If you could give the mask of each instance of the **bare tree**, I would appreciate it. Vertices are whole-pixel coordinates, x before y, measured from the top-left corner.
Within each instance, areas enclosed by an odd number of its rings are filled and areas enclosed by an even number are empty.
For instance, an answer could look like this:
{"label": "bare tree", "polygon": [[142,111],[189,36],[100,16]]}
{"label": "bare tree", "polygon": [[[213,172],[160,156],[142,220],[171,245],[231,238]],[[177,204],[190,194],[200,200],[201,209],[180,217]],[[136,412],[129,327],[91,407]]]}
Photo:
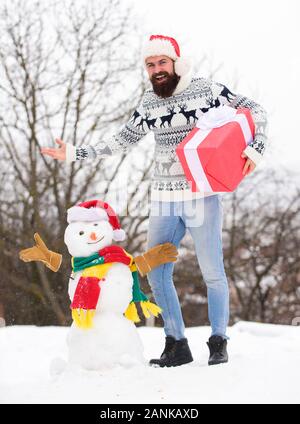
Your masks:
{"label": "bare tree", "polygon": [[269,171],[264,173],[257,173],[252,179],[252,184],[245,182],[238,191],[234,193],[228,201],[226,206],[225,233],[225,254],[227,267],[231,285],[232,294],[233,312],[237,319],[256,320],[263,322],[278,322],[290,324],[295,314],[300,315],[299,298],[299,263],[300,255],[299,251],[300,235],[300,209],[299,192],[297,181],[293,175],[286,175],[282,172]]}
{"label": "bare tree", "polygon": [[[125,9],[119,0],[103,1],[28,2],[19,0],[1,2],[0,8],[1,24],[0,77],[0,144],[1,158],[0,231],[2,248],[1,263],[3,275],[1,282],[1,298],[5,302],[6,322],[11,323],[51,323],[66,324],[69,320],[67,292],[67,284],[70,267],[67,260],[56,276],[39,264],[22,264],[18,258],[18,251],[32,244],[33,232],[38,231],[43,236],[51,249],[61,252],[68,257],[63,240],[67,210],[71,205],[94,196],[105,199],[112,183],[126,168],[125,155],[83,166],[78,162],[68,166],[47,159],[39,153],[42,146],[51,145],[57,136],[74,145],[92,144],[101,139],[106,139],[128,119],[141,97],[144,85],[139,60],[139,47],[131,37],[136,31],[132,23],[130,10]],[[151,162],[146,158],[130,168],[131,172],[140,171],[136,178],[131,179],[133,201],[136,194],[134,187],[140,185],[140,179],[145,179]],[[138,218],[128,223],[131,239],[136,241],[136,249],[140,246],[138,241],[146,231],[139,225],[145,220]]]}

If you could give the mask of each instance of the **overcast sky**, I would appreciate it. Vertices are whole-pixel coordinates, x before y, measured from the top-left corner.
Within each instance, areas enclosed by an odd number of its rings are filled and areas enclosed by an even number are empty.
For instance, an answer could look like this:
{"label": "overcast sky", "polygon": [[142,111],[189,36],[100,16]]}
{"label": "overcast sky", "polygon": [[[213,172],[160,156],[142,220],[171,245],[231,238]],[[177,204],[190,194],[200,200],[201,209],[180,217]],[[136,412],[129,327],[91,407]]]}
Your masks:
{"label": "overcast sky", "polygon": [[[300,11],[300,0],[254,0],[247,2],[236,0],[184,0],[125,0],[134,4],[136,17],[141,21],[141,32],[145,38],[152,33],[174,36],[181,45],[183,53],[201,58],[205,54],[212,58],[213,64],[224,63],[215,78],[230,87],[238,77],[237,91],[261,103],[269,112],[269,134],[272,144],[265,161],[279,163],[296,170],[300,163],[300,138],[299,134],[300,114],[300,55],[299,51],[300,29],[299,23]],[[203,78],[208,69],[203,67]]]}

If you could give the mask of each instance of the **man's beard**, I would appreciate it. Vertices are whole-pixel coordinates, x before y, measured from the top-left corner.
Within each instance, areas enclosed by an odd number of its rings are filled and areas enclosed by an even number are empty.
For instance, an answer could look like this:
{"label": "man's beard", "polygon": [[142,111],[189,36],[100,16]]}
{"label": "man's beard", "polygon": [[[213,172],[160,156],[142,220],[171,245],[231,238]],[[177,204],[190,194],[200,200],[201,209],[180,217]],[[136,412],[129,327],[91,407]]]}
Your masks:
{"label": "man's beard", "polygon": [[[165,98],[170,97],[173,93],[179,81],[180,77],[176,74],[175,73],[171,75],[169,73],[165,72],[160,72],[156,74],[155,74],[151,77],[151,81],[155,94],[159,96],[160,97]],[[167,78],[162,82],[157,81],[156,77],[161,75]]]}

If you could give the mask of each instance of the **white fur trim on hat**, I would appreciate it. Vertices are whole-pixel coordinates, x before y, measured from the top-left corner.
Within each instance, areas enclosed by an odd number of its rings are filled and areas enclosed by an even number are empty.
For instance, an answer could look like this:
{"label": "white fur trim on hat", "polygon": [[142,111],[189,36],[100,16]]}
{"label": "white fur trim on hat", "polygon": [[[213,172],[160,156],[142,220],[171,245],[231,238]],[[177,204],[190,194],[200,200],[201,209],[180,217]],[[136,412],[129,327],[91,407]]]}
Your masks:
{"label": "white fur trim on hat", "polygon": [[79,206],[74,206],[70,208],[69,208],[67,212],[67,222],[69,223],[82,221],[85,222],[99,221],[104,220],[109,220],[107,213],[101,208],[96,207],[88,208],[83,207]]}
{"label": "white fur trim on hat", "polygon": [[[174,96],[175,95],[182,93],[190,84],[192,80],[193,74],[193,70],[192,63],[190,60],[190,67],[187,72],[183,75],[181,75],[178,83],[172,95]],[[175,71],[177,74],[176,70]]]}
{"label": "white fur trim on hat", "polygon": [[145,61],[147,57],[155,56],[159,56],[164,55],[169,57],[175,61],[178,57],[174,48],[170,41],[161,39],[155,39],[148,41],[144,46],[142,52],[143,50],[143,57]]}
{"label": "white fur trim on hat", "polygon": [[187,74],[191,71],[192,67],[192,62],[191,58],[187,57],[179,57],[175,62],[174,67],[175,73],[179,76],[183,76]]}
{"label": "white fur trim on hat", "polygon": [[126,236],[125,231],[121,229],[115,229],[113,232],[113,239],[116,241],[121,241],[125,240]]}

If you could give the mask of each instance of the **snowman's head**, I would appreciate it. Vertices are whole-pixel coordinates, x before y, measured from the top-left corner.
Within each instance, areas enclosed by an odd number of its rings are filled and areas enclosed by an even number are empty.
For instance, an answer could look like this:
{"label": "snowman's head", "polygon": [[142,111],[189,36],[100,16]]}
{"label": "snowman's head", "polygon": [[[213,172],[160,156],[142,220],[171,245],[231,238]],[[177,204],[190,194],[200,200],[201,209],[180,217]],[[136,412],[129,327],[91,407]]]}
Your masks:
{"label": "snowman's head", "polygon": [[99,200],[91,200],[72,207],[68,211],[68,215],[67,219],[69,224],[65,231],[64,241],[68,248],[70,254],[75,257],[87,257],[105,247],[111,245],[113,240],[118,241],[124,240],[125,234],[121,228],[117,217],[113,209],[106,203]]}
{"label": "snowman's head", "polygon": [[85,221],[69,223],[65,231],[64,240],[70,254],[75,257],[85,257],[89,256],[103,248],[112,244],[113,238],[113,229],[108,221],[102,220],[104,221],[99,221],[83,222]]}

